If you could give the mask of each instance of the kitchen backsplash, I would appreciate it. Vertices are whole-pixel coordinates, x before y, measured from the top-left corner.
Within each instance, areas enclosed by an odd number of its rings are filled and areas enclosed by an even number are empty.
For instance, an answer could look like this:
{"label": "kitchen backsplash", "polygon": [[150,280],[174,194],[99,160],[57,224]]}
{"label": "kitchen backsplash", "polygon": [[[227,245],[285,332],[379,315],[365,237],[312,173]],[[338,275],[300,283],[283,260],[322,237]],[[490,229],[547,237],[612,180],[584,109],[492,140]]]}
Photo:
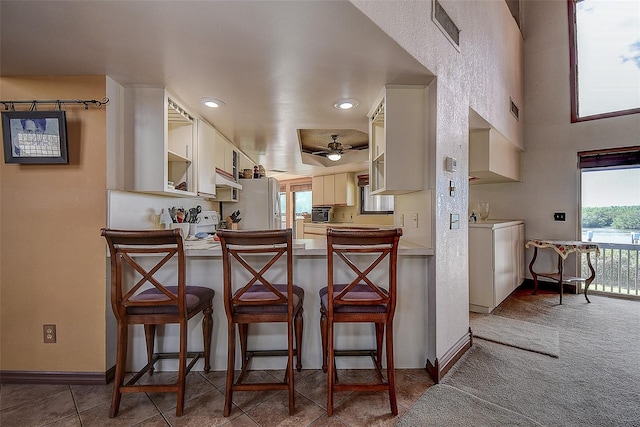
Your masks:
{"label": "kitchen backsplash", "polygon": [[358,224],[367,224],[390,225],[394,225],[394,215],[360,215],[357,206],[350,207],[334,207],[331,222],[341,223],[344,222]]}
{"label": "kitchen backsplash", "polygon": [[156,223],[156,219],[160,214],[162,209],[167,209],[173,206],[189,209],[194,207],[201,206],[203,210],[215,210],[219,212],[219,203],[207,201],[199,198],[183,198],[114,190],[108,190],[108,216],[107,223],[108,227],[116,229],[151,229],[161,227]]}

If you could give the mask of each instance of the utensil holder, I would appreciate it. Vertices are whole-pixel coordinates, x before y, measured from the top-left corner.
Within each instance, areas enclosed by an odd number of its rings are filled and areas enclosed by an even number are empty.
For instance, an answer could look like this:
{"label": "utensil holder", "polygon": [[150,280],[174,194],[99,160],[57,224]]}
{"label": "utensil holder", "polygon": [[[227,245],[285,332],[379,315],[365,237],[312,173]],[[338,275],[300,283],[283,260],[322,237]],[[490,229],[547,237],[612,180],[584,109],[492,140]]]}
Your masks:
{"label": "utensil holder", "polygon": [[184,240],[188,237],[189,233],[189,223],[171,223],[171,229],[176,229],[176,228],[181,230],[181,234]]}

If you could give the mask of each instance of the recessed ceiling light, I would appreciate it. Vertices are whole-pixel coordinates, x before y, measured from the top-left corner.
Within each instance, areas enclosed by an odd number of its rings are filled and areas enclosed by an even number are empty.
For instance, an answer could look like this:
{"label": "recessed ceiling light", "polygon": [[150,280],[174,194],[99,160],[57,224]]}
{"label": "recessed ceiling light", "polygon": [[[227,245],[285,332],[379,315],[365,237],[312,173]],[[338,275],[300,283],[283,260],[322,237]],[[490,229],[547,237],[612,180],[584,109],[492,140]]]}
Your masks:
{"label": "recessed ceiling light", "polygon": [[356,100],[350,99],[342,99],[334,104],[334,107],[338,109],[346,110],[354,108],[358,106],[358,102]]}
{"label": "recessed ceiling light", "polygon": [[218,99],[209,97],[206,97],[201,99],[203,104],[208,107],[211,108],[218,108],[224,106],[225,104],[224,102]]}

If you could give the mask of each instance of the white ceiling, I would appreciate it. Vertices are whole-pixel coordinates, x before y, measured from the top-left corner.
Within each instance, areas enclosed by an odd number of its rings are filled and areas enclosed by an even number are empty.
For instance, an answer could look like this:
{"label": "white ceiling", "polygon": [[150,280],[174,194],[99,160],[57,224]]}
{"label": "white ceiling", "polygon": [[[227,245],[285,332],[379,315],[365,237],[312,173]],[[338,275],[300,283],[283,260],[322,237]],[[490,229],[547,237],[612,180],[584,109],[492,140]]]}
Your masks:
{"label": "white ceiling", "polygon": [[[429,72],[348,1],[19,1],[1,0],[0,5],[0,75],[107,75],[123,85],[143,84],[166,88],[230,139],[251,158],[269,171],[287,171],[283,173],[269,173],[282,179],[294,176],[366,169],[365,163],[328,168],[302,164],[297,129],[353,129],[368,132],[367,113],[384,84],[428,84],[433,77]],[[355,110],[341,111],[332,107],[341,97],[359,100],[359,105]],[[206,96],[222,99],[226,105],[218,110],[205,109],[199,100]],[[319,141],[320,146],[331,141]]]}

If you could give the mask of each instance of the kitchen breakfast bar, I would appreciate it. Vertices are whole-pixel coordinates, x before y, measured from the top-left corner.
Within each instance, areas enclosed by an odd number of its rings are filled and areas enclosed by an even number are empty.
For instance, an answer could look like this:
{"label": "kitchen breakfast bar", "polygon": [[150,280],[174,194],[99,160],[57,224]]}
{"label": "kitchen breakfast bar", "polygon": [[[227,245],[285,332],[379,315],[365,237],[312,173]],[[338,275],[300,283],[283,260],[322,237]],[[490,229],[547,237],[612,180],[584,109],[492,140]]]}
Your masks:
{"label": "kitchen breakfast bar", "polygon": [[[398,253],[398,293],[394,324],[395,368],[424,368],[427,355],[427,258],[434,253],[432,249],[401,241]],[[319,290],[327,284],[327,262],[326,241],[322,239],[294,239],[294,283],[305,289],[302,357],[303,369],[320,369],[322,365],[321,355]],[[226,369],[227,351],[227,322],[222,297],[223,287],[221,249],[218,242],[211,240],[185,240],[187,264],[187,285],[212,287],[216,293],[213,303],[213,329],[211,359],[211,369],[218,371]],[[341,324],[335,348],[363,349],[375,347],[373,326],[369,324]],[[286,324],[261,324],[250,327],[249,350],[255,342],[262,347],[286,347]],[[130,350],[132,355],[127,368],[128,372],[146,365],[146,354],[143,327],[130,328]],[[178,332],[176,325],[168,325],[155,343],[161,351],[165,345],[169,348],[176,348]],[[189,330],[189,348],[197,348],[202,345],[201,314],[190,321]],[[281,357],[253,359],[252,369],[285,369],[286,359]],[[342,357],[336,360],[338,368],[371,368],[371,361],[367,358]],[[176,362],[167,360],[159,362],[158,369],[169,371],[178,369]],[[201,370],[203,366],[199,360],[194,369]],[[346,272],[338,272],[338,280],[342,274],[346,276]],[[260,331],[255,336],[251,331]]]}

